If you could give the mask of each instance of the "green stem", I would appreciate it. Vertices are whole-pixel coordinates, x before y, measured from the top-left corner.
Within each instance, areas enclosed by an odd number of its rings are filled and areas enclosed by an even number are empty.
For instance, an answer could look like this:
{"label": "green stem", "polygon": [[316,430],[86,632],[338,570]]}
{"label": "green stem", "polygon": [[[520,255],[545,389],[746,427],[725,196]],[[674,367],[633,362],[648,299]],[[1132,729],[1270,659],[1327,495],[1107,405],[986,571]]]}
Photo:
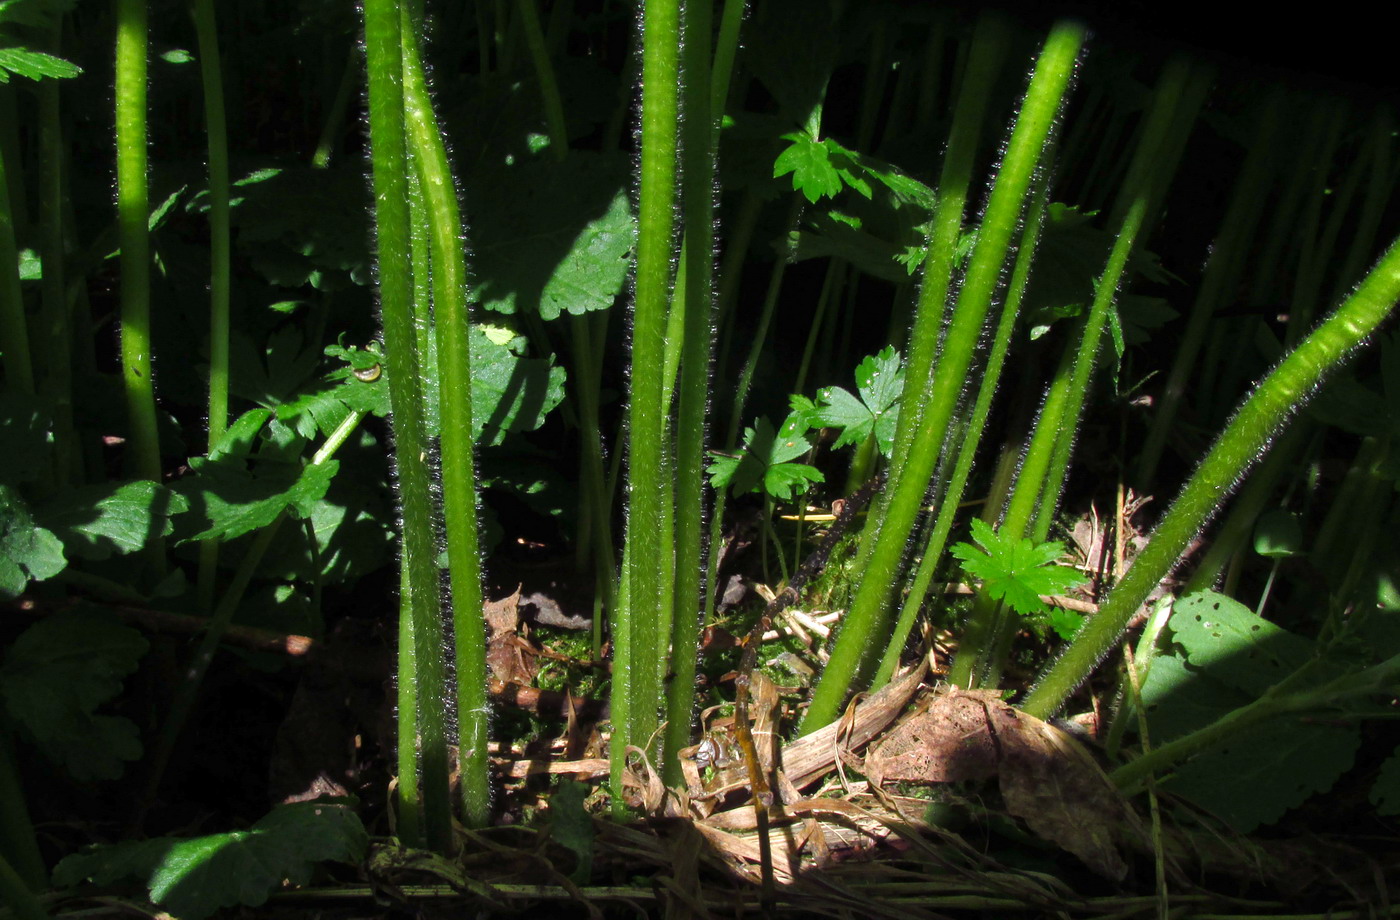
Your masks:
{"label": "green stem", "polygon": [[[1048,184],[1043,182],[1026,220],[1006,298],[979,386],[977,400],[969,418],[968,433],[959,446],[955,464],[911,587],[902,607],[893,635],[872,684],[872,690],[880,688],[892,678],[920,607],[926,597],[959,510],[1010,345],[1014,326],[1030,274],[1036,240],[1043,224],[1049,191]],[[960,679],[967,680],[970,675],[962,674]],[[964,656],[960,653],[954,667]]]}
{"label": "green stem", "polygon": [[[667,428],[662,401],[666,328],[675,242],[676,156],[678,142],[680,17],[678,0],[645,0],[642,11],[642,95],[639,218],[632,342],[628,475],[630,496],[625,561],[630,591],[624,617],[614,628],[629,633],[631,666],[614,676],[614,742],[611,767],[614,789],[619,793],[625,761],[625,744],[647,746],[656,730],[661,693],[657,662],[664,654],[659,629],[668,612],[661,610],[662,598],[674,594],[662,581],[668,567],[662,557],[675,549],[661,543],[658,525],[663,519],[662,503],[667,492],[664,437]],[[618,696],[629,697],[627,724],[616,724]]]}
{"label": "green stem", "polygon": [[540,87],[550,139],[550,145],[556,156],[562,158],[568,150],[568,140],[563,107],[543,34],[534,0],[515,0],[526,42]]}
{"label": "green stem", "polygon": [[0,349],[3,353],[5,378],[9,385],[22,394],[30,395],[35,392],[33,371],[18,269],[18,255],[14,215],[6,172],[6,159],[4,147],[0,144]]}
{"label": "green stem", "polygon": [[1226,494],[1268,447],[1280,429],[1326,374],[1369,336],[1400,300],[1400,243],[1398,239],[1352,295],[1269,374],[1249,396],[1185,486],[1132,567],[1058,660],[1048,669],[1022,705],[1027,712],[1043,719],[1051,716],[1113,646],[1144,599],[1176,563],[1190,541],[1216,511],[1222,495]]}
{"label": "green stem", "polygon": [[[154,799],[170,757],[192,710],[204,678],[253,577],[287,516],[285,509],[256,534],[247,548],[231,581],[213,612],[181,682],[176,690],[153,752],[149,759],[149,770],[144,797],[140,804],[142,813]],[[349,413],[312,458],[309,464],[318,466],[328,461],[358,427],[366,413],[358,410]]]}
{"label": "green stem", "polygon": [[470,827],[486,826],[490,813],[487,676],[474,451],[466,264],[462,220],[442,132],[432,108],[416,36],[422,32],[405,7],[403,26],[405,114],[413,156],[428,211],[440,400],[441,489],[454,627],[460,787],[465,819]]}
{"label": "green stem", "polygon": [[10,725],[0,719],[0,858],[6,860],[23,886],[30,891],[43,891],[48,885],[47,872],[39,850],[15,762],[11,739]]}
{"label": "green stem", "polygon": [[[1162,163],[1162,151],[1174,149],[1169,136],[1173,127],[1184,128],[1190,123],[1174,117],[1190,81],[1190,69],[1184,60],[1176,60],[1164,70],[1146,118],[1144,127],[1114,210],[1121,220],[1102,275],[1097,281],[1091,310],[1081,326],[1076,351],[1066,351],[1045,399],[1000,527],[1000,533],[1017,539],[1028,535],[1035,514],[1044,529],[1037,525],[1031,539],[1043,542],[1067,469],[1078,420],[1098,358],[1101,334],[1152,202],[1170,179],[1173,164]],[[978,603],[948,680],[958,686],[968,686],[985,667],[990,684],[998,682],[1014,631],[1020,626],[1018,611],[1001,612],[992,627],[990,606]]]}
{"label": "green stem", "polygon": [[1249,154],[1233,192],[1231,202],[1209,260],[1180,345],[1177,350],[1140,458],[1136,477],[1139,491],[1150,490],[1173,423],[1216,308],[1234,293],[1236,280],[1242,271],[1245,251],[1251,244],[1267,194],[1277,134],[1284,116],[1282,94],[1275,92],[1264,103]]}
{"label": "green stem", "polygon": [[[39,88],[39,140],[38,197],[43,275],[41,283],[42,312],[41,327],[46,345],[42,388],[52,407],[53,419],[54,485],[61,489],[76,479],[81,481],[82,468],[73,422],[72,326],[66,286],[63,204],[63,183],[69,157],[63,141],[61,119],[60,80],[50,79],[41,82]],[[47,42],[51,54],[60,55],[63,15],[53,15]]]}
{"label": "green stem", "polygon": [[117,25],[115,83],[118,230],[121,278],[121,343],[122,375],[130,432],[130,469],[137,478],[160,482],[161,470],[152,369],[150,316],[150,257],[148,224],[147,149],[147,13],[145,0],[116,0]]}
{"label": "green stem", "polygon": [[[226,121],[219,45],[213,0],[195,0],[191,9],[197,36],[205,110],[208,156],[210,207],[210,315],[207,449],[211,451],[224,435],[228,420],[231,265],[229,171]],[[197,583],[200,608],[208,611],[213,606],[219,542],[212,538],[201,543]]]}
{"label": "green stem", "polygon": [[402,523],[402,565],[407,568],[406,592],[401,599],[401,616],[412,617],[419,707],[416,713],[399,712],[399,745],[418,745],[422,767],[422,804],[428,844],[445,852],[451,843],[447,725],[442,701],[447,699],[443,626],[441,620],[431,477],[420,360],[415,339],[410,276],[410,217],[407,201],[409,164],[406,151],[403,48],[399,5],[393,0],[365,0],[363,7],[367,61],[371,156],[378,251],[379,293],[384,333]]}
{"label": "green stem", "polygon": [[674,595],[671,622],[671,680],[666,696],[666,725],[662,760],[663,778],[672,785],[683,782],[677,751],[689,744],[694,705],[704,566],[704,471],[705,417],[708,404],[714,306],[714,191],[716,134],[711,113],[710,44],[712,9],[710,0],[687,0],[684,13],[683,160],[684,290],[677,300],[682,306],[682,344],[675,440]]}
{"label": "green stem", "polygon": [[876,637],[885,626],[888,605],[902,559],[963,386],[1014,235],[1068,84],[1084,35],[1078,24],[1060,23],[1053,28],[1035,68],[984,217],[978,239],[947,335],[928,401],[917,422],[918,431],[888,503],[852,607],[799,731],[806,734],[833,721]]}

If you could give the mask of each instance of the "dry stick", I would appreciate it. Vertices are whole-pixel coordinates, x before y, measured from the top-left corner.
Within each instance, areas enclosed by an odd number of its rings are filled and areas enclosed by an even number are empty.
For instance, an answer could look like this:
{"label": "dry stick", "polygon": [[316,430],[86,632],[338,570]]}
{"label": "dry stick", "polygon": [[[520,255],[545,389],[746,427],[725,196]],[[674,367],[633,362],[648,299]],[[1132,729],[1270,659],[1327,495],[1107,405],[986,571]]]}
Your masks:
{"label": "dry stick", "polygon": [[793,574],[786,586],[771,600],[743,642],[743,651],[736,677],[735,730],[750,781],[758,831],[762,882],[761,901],[765,914],[770,914],[774,905],[774,884],[768,824],[768,809],[772,802],[772,793],[757,755],[749,712],[751,680],[762,638],[776,617],[797,600],[806,584],[823,569],[831,552],[856,516],[882,484],[883,475],[877,475],[846,499],[836,516],[828,533],[819,546]]}

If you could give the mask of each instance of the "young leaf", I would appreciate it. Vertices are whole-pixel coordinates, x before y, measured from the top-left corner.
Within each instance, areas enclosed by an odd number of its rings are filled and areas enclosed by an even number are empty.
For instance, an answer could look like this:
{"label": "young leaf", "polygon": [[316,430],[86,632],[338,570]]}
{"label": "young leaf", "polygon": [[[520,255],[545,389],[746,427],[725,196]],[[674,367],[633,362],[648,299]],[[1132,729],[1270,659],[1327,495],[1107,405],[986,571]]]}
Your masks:
{"label": "young leaf", "polygon": [[259,907],[285,881],[297,886],[308,882],[316,863],[327,861],[358,862],[368,846],[368,836],[357,814],[344,802],[315,801],[279,806],[249,829],[185,840],[169,837],[102,847],[65,858],[54,870],[54,883],[67,888],[88,880],[104,885],[129,876],[142,877],[149,890],[150,900],[181,920],[201,920],[222,908],[236,906]]}
{"label": "young leaf", "polygon": [[805,433],[807,427],[801,410],[791,413],[781,429],[775,432],[767,418],[760,418],[754,427],[746,429],[743,453],[737,457],[716,456],[708,470],[713,488],[720,489],[729,486],[735,496],[761,490],[773,497],[784,501],[789,500],[794,490],[801,492],[810,484],[824,481],[823,473],[808,465],[790,462],[811,449],[811,444]]}
{"label": "young leaf", "polygon": [[833,446],[837,448],[850,444],[860,444],[874,432],[882,454],[888,457],[892,449],[895,428],[898,416],[898,403],[904,380],[899,353],[889,345],[878,354],[864,359],[855,371],[859,399],[840,387],[825,388],[817,395],[821,405],[808,415],[813,426],[840,428],[841,432]]}
{"label": "young leaf", "polygon": [[842,185],[841,177],[829,158],[829,150],[825,145],[804,133],[791,133],[782,136],[791,143],[776,159],[773,170],[774,179],[791,173],[793,190],[802,192],[809,202],[814,203],[824,197],[833,197],[840,192]]}
{"label": "young leaf", "polygon": [[990,598],[1002,600],[1018,614],[1046,613],[1049,609],[1039,596],[1063,593],[1083,583],[1085,579],[1076,570],[1054,564],[1064,553],[1063,545],[1054,541],[1037,544],[1028,539],[1005,537],[998,534],[984,521],[975,517],[971,523],[973,538],[982,549],[964,542],[956,544],[950,552],[962,562],[966,572],[982,581],[982,589]]}
{"label": "young leaf", "polygon": [[10,647],[0,668],[0,694],[11,717],[28,731],[41,751],[79,780],[115,779],[121,775],[123,761],[139,760],[142,750],[136,726],[127,718],[96,714],[96,709],[120,693],[122,679],[134,671],[149,645],[137,631],[120,623],[114,616],[93,610],[79,609],[53,615],[30,626]]}

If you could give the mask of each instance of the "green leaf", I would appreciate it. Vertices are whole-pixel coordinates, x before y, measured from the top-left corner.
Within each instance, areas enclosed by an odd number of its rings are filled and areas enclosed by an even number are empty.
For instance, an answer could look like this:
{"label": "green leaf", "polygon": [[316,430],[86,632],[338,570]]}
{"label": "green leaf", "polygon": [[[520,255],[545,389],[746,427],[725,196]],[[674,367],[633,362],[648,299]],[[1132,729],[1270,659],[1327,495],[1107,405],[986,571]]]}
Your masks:
{"label": "green leaf", "polygon": [[124,761],[139,760],[142,751],[135,725],[125,718],[96,714],[95,709],[120,694],[122,679],[134,671],[149,645],[139,632],[120,623],[114,616],[91,609],[78,609],[53,615],[29,627],[10,647],[0,668],[0,691],[10,716],[28,731],[42,751],[80,781],[118,778]]}
{"label": "green leaf", "polygon": [[285,509],[302,518],[308,517],[325,494],[338,468],[338,460],[304,466],[298,458],[304,441],[266,409],[254,409],[237,419],[207,458],[191,458],[190,467],[195,472],[172,485],[175,491],[189,500],[191,512],[181,517],[182,527],[178,535],[181,543],[216,537],[227,541],[271,523]]}
{"label": "green leaf", "polygon": [[952,547],[951,553],[960,560],[966,572],[982,581],[982,589],[990,598],[1004,601],[1011,609],[1022,615],[1048,612],[1050,607],[1040,600],[1040,595],[1061,594],[1083,583],[1085,579],[1074,569],[1053,564],[1064,554],[1064,547],[1058,542],[1033,543],[1030,539],[1007,537],[998,534],[984,521],[975,517],[971,523],[972,536],[981,549],[966,543],[959,543]]}
{"label": "green leaf", "polygon": [[139,551],[155,538],[169,535],[172,531],[171,516],[188,510],[188,501],[163,486],[147,480],[125,483],[102,483],[65,491],[56,499],[43,507],[37,517],[39,523],[54,533],[62,542],[68,556],[94,560],[108,559],[113,553],[125,554]]}
{"label": "green leaf", "polygon": [[891,346],[887,346],[879,354],[865,358],[855,371],[859,399],[840,387],[825,388],[817,395],[821,404],[810,416],[813,426],[830,427],[843,429],[832,447],[863,443],[874,432],[881,452],[888,457],[891,451],[898,414],[897,405],[904,385],[899,353]]}
{"label": "green leaf", "polygon": [[[1141,692],[1153,742],[1159,745],[1209,725],[1249,703],[1313,658],[1314,644],[1267,622],[1226,596],[1202,591],[1177,601],[1170,624],[1176,653],[1155,657]],[[1228,741],[1175,768],[1162,786],[1207,808],[1244,833],[1276,819],[1317,792],[1328,790],[1351,765],[1361,737],[1354,724],[1337,724],[1289,712],[1233,735]]]}
{"label": "green leaf", "polygon": [[21,47],[0,47],[0,83],[8,83],[8,72],[36,81],[47,77],[56,78],[72,78],[81,74],[83,69],[68,61],[43,52],[34,51]]}
{"label": "green leaf", "polygon": [[729,485],[734,496],[762,490],[778,500],[789,500],[794,490],[803,491],[811,484],[825,481],[823,474],[812,466],[789,462],[808,452],[812,446],[805,433],[806,425],[803,412],[794,410],[779,430],[775,431],[767,418],[760,418],[752,428],[746,429],[742,454],[738,457],[715,456],[708,470],[712,484],[717,490]]}
{"label": "green leaf", "polygon": [[1183,647],[1189,665],[1208,673],[1215,679],[1252,697],[1256,697],[1295,671],[1313,657],[1315,644],[1257,616],[1232,598],[1212,592],[1199,592],[1176,601],[1170,624],[1174,641]]}
{"label": "green leaf", "polygon": [[1370,801],[1376,805],[1379,815],[1400,815],[1400,746],[1396,750],[1382,765],[1378,776],[1370,794]]}
{"label": "green leaf", "polygon": [[0,482],[0,598],[12,598],[23,592],[30,580],[43,580],[54,576],[63,571],[67,564],[62,543],[56,535],[35,523],[22,499],[12,488]]}
{"label": "green leaf", "polygon": [[222,908],[237,906],[258,907],[285,882],[299,886],[308,882],[317,863],[328,861],[357,862],[365,855],[369,838],[359,818],[347,804],[333,801],[316,801],[279,806],[249,829],[186,840],[166,838],[101,847],[65,858],[54,870],[55,884],[69,888],[86,880],[105,885],[124,877],[142,877],[148,888],[151,901],[182,920],[201,920]]}
{"label": "green leaf", "polygon": [[1214,813],[1243,834],[1273,822],[1318,793],[1328,791],[1351,766],[1360,743],[1360,732],[1353,726],[1323,724],[1296,715],[1272,719],[1243,731],[1178,768],[1172,776],[1162,782],[1161,788],[1186,797]]}
{"label": "green leaf", "polygon": [[339,466],[335,459],[298,468],[289,464],[280,464],[269,470],[270,464],[259,464],[259,475],[241,474],[230,466],[194,457],[190,465],[200,476],[181,481],[182,490],[208,519],[209,527],[180,542],[198,541],[216,537],[226,541],[271,524],[283,510],[287,510],[302,518],[311,514],[316,502],[323,497]]}
{"label": "green leaf", "polygon": [[480,326],[473,326],[469,338],[472,366],[473,433],[481,444],[499,445],[507,432],[535,430],[542,425],[548,413],[561,402],[564,396],[565,370],[553,364],[553,358],[529,358],[519,355],[525,345],[524,338],[517,338],[504,345],[491,340]]}
{"label": "green leaf", "polygon": [[841,177],[830,161],[828,147],[801,132],[782,136],[791,143],[775,160],[772,177],[776,178],[792,173],[792,190],[801,191],[810,203],[815,203],[823,197],[835,197],[842,188]]}
{"label": "green leaf", "polygon": [[472,209],[473,270],[477,283],[474,292],[484,308],[509,314],[534,311],[548,321],[567,313],[575,316],[610,307],[622,289],[630,266],[636,231],[627,191],[625,157],[574,151],[561,164],[547,153],[503,165],[494,164],[469,177],[468,185],[476,191]]}
{"label": "green leaf", "polygon": [[370,237],[366,185],[358,167],[260,169],[235,183],[244,195],[232,213],[239,250],[249,258],[254,268],[273,284],[294,289],[309,284],[320,291],[334,291],[368,284],[371,277],[368,244]]}
{"label": "green leaf", "polygon": [[0,27],[9,24],[45,27],[51,24],[53,17],[71,11],[76,6],[76,0],[0,0]]}

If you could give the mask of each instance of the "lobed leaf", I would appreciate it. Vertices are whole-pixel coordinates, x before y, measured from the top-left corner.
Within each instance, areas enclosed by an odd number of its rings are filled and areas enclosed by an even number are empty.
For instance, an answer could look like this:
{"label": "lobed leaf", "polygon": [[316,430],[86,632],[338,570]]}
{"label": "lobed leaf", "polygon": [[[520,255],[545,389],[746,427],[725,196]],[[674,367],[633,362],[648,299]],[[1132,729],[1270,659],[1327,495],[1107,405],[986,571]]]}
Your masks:
{"label": "lobed leaf", "polygon": [[1039,596],[1063,593],[1082,583],[1085,579],[1076,570],[1054,564],[1064,553],[1064,547],[1056,542],[1036,543],[1028,539],[999,535],[982,519],[974,518],[971,523],[972,536],[980,548],[964,543],[957,543],[949,551],[961,561],[966,572],[982,582],[982,591],[992,598],[1001,600],[1019,614],[1046,613],[1050,609]]}
{"label": "lobed leaf", "polygon": [[114,616],[86,607],[49,616],[25,630],[8,650],[0,670],[0,693],[10,716],[30,734],[39,748],[79,781],[118,778],[124,761],[139,760],[142,750],[135,725],[125,718],[96,714],[96,709],[121,693],[122,679],[134,671],[149,645],[139,632],[120,623]]}

